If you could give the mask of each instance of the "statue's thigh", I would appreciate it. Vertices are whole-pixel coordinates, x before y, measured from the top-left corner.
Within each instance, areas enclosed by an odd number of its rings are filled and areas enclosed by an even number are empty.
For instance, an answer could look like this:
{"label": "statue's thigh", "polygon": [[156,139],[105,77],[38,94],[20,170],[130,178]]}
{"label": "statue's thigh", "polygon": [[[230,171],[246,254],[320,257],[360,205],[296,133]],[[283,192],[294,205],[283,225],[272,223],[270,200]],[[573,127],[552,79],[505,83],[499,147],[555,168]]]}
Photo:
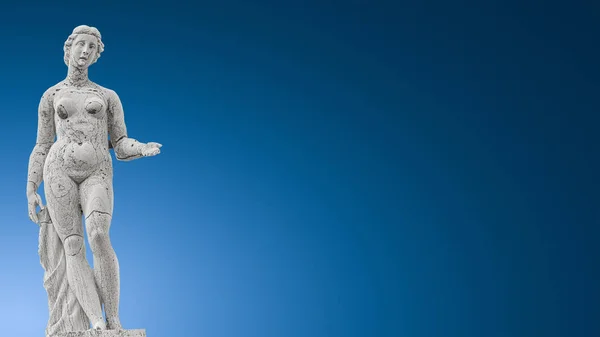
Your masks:
{"label": "statue's thigh", "polygon": [[89,217],[94,211],[112,216],[113,206],[113,194],[112,181],[100,175],[92,175],[80,184],[79,188],[79,192],[81,196],[81,205],[85,218]]}
{"label": "statue's thigh", "polygon": [[63,240],[67,237],[73,235],[78,235],[83,236],[82,216],[79,199],[79,192],[77,184],[63,172],[56,170],[45,174],[45,188],[44,188],[49,214],[61,240]]}

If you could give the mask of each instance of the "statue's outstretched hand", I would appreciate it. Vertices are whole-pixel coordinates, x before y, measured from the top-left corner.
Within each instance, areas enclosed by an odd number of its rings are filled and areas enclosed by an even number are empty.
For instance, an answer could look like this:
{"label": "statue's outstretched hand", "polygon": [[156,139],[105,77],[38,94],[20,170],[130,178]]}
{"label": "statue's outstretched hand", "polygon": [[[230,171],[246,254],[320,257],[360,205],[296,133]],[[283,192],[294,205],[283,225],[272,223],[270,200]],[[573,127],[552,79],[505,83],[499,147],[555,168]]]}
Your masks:
{"label": "statue's outstretched hand", "polygon": [[29,217],[32,222],[38,224],[38,217],[36,211],[37,206],[43,208],[42,200],[40,196],[35,189],[35,185],[32,183],[29,183],[27,186],[28,211]]}
{"label": "statue's outstretched hand", "polygon": [[160,149],[162,146],[162,144],[154,142],[150,142],[145,144],[142,150],[142,156],[146,157],[150,156],[154,156],[160,153]]}

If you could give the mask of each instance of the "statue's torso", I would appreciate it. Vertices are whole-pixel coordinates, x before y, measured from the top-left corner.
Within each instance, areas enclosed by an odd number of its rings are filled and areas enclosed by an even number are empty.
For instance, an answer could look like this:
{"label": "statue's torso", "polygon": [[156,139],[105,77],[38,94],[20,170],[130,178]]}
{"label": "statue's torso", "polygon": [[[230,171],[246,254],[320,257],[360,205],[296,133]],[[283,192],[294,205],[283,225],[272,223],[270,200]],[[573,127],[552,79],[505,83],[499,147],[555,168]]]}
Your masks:
{"label": "statue's torso", "polygon": [[57,140],[50,150],[47,160],[56,168],[61,169],[75,180],[81,180],[86,178],[103,164],[110,163],[111,159],[108,148],[107,115],[108,103],[102,88],[94,85],[89,87],[77,88],[59,84],[54,90],[53,100],[54,118]]}

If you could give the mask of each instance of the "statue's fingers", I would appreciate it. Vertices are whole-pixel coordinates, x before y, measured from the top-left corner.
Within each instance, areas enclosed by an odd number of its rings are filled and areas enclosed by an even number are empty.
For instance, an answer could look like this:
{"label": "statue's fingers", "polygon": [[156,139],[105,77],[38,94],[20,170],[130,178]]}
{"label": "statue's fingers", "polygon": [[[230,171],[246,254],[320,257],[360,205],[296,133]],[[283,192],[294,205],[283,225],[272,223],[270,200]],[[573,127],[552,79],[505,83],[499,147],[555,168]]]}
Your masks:
{"label": "statue's fingers", "polygon": [[32,222],[37,223],[38,223],[38,219],[37,215],[35,211],[35,204],[33,204],[29,206],[29,217]]}

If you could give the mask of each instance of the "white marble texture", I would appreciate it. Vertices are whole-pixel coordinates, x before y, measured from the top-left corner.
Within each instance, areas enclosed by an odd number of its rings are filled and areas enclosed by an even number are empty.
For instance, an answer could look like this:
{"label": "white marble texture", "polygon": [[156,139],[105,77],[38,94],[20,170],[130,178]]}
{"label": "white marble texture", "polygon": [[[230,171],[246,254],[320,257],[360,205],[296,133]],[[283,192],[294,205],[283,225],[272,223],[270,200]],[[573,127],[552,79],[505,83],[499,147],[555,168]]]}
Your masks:
{"label": "white marble texture", "polygon": [[[40,225],[39,247],[40,261],[44,270],[44,286],[48,294],[50,316],[46,334],[53,335],[73,331],[83,331],[91,325],[96,330],[121,330],[122,326],[119,317],[120,280],[118,260],[110,240],[109,231],[113,213],[112,158],[109,151],[112,147],[118,160],[127,161],[159,154],[162,145],[154,142],[142,143],[128,136],[123,109],[119,96],[112,90],[101,86],[91,81],[88,76],[88,68],[97,61],[104,49],[100,33],[96,28],[83,25],[75,28],[64,44],[64,60],[68,70],[66,78],[46,90],[39,103],[38,114],[37,141],[29,160],[27,191],[29,218]],[[82,218],[85,222],[88,243],[93,254],[93,270],[88,263],[85,256],[85,242]],[[47,205],[43,205],[42,200],[37,191],[43,181]],[[41,208],[40,214],[36,212],[37,206]]]}
{"label": "white marble texture", "polygon": [[57,334],[51,337],[146,337],[146,332],[142,329],[138,329],[134,330],[119,330],[121,331],[113,330],[93,330],[73,332],[61,333]]}

